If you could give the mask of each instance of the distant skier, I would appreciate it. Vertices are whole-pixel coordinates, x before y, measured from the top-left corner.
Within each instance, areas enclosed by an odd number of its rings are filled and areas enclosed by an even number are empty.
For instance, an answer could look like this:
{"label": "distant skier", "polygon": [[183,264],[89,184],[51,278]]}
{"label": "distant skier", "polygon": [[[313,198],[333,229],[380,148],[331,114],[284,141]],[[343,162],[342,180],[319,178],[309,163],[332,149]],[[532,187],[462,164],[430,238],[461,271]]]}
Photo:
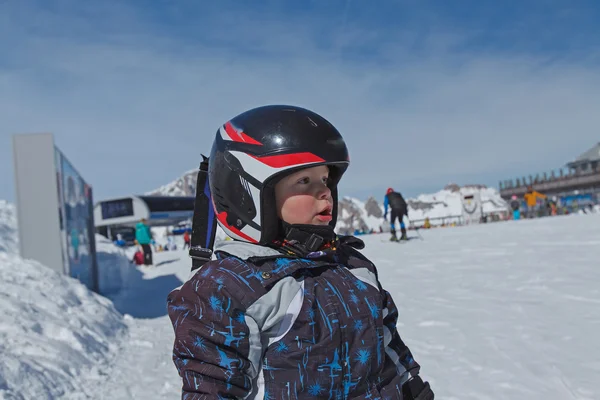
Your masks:
{"label": "distant skier", "polygon": [[520,218],[520,209],[521,205],[516,195],[513,195],[511,199],[510,206],[513,212],[513,219],[515,220],[519,220]]}
{"label": "distant skier", "polygon": [[524,195],[524,199],[527,205],[527,214],[528,218],[535,218],[535,213],[539,208],[537,203],[538,199],[546,199],[547,196],[534,190],[532,185],[527,186],[527,191]]}
{"label": "distant skier", "polygon": [[190,248],[191,246],[191,238],[190,234],[188,230],[186,230],[183,236],[184,242],[184,244],[183,249]]}
{"label": "distant skier", "polygon": [[149,266],[153,264],[152,255],[151,242],[152,244],[152,236],[151,231],[147,223],[146,219],[141,219],[141,221],[136,224],[136,242],[142,247],[144,254],[144,265]]}
{"label": "distant skier", "polygon": [[[392,236],[390,239],[391,241],[408,240],[405,225],[403,221],[404,216],[408,216],[408,206],[402,195],[391,188],[388,188],[384,200],[384,219],[387,219],[388,205],[391,209],[391,213],[390,224]],[[396,235],[395,224],[397,218],[399,222],[401,231],[401,236],[399,240]]]}

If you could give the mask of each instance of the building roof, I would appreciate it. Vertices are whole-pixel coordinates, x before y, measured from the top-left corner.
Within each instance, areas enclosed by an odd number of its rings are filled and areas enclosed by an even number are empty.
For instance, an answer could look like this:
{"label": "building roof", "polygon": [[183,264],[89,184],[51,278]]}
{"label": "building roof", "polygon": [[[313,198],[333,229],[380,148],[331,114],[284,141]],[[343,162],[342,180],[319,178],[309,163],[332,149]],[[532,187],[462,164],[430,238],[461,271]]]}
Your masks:
{"label": "building roof", "polygon": [[582,154],[573,161],[567,164],[567,166],[572,167],[589,162],[596,161],[600,161],[600,141],[597,144]]}

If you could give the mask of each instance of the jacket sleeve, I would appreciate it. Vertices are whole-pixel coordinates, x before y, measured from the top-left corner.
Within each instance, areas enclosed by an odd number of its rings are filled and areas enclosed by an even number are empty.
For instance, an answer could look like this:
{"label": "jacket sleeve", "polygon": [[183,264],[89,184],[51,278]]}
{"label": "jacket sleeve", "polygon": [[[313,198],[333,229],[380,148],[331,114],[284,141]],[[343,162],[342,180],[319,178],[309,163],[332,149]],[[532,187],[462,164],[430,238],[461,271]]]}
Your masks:
{"label": "jacket sleeve", "polygon": [[387,214],[388,210],[389,202],[388,196],[386,195],[385,194],[384,201],[384,214]]}
{"label": "jacket sleeve", "polygon": [[398,311],[389,292],[382,289],[383,303],[384,344],[386,353],[394,363],[398,372],[402,377],[401,382],[405,383],[410,377],[419,375],[420,366],[414,359],[409,349],[402,340],[396,328],[398,320]]}
{"label": "jacket sleeve", "polygon": [[249,328],[249,321],[244,314],[240,305],[235,298],[240,294],[235,290],[228,290],[219,279],[203,278],[200,271],[179,289],[175,290],[168,295],[168,313],[174,328],[175,338],[173,350],[173,360],[183,381],[182,396],[186,400],[201,399],[244,398],[252,391],[252,379],[256,374],[248,358],[251,351]]}
{"label": "jacket sleeve", "polygon": [[428,382],[424,382],[419,375],[420,368],[419,364],[415,361],[410,351],[399,336],[396,327],[398,316],[398,311],[394,303],[390,294],[386,291],[382,289],[383,297],[384,342],[386,354],[391,360],[395,364],[397,372],[400,377],[399,382],[401,386],[402,398],[406,400],[434,400],[434,394]]}

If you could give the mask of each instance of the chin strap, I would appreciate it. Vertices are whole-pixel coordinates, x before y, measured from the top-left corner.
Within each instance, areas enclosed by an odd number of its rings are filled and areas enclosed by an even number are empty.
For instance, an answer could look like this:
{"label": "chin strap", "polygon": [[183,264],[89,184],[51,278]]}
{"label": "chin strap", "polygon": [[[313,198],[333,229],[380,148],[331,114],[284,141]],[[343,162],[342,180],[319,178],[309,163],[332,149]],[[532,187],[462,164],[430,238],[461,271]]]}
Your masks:
{"label": "chin strap", "polygon": [[302,224],[289,224],[282,222],[282,231],[284,234],[284,239],[279,241],[274,242],[275,247],[285,253],[295,255],[301,257],[305,257],[311,253],[327,249],[335,249],[336,239],[336,234],[331,226],[308,225]]}

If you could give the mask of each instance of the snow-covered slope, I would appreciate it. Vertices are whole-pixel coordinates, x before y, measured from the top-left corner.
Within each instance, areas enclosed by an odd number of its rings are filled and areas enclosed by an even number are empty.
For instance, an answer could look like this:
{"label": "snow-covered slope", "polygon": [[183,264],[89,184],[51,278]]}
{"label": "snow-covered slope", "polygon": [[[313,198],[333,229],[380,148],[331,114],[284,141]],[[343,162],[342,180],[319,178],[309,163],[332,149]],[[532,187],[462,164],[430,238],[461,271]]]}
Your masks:
{"label": "snow-covered slope", "polygon": [[[429,380],[438,399],[508,399],[559,400],[570,399],[595,400],[600,398],[600,350],[597,345],[597,327],[600,322],[600,294],[596,284],[600,279],[597,263],[600,254],[600,215],[592,214],[495,223],[456,229],[438,229],[422,232],[424,240],[415,239],[403,244],[382,242],[380,235],[364,236],[366,247],[364,252],[377,266],[382,284],[391,294],[399,309],[398,331],[420,365],[423,377]],[[131,320],[128,341],[108,371],[109,376],[99,387],[99,398],[121,399],[142,398],[180,398],[181,381],[171,360],[173,330],[167,315],[155,318]],[[154,309],[164,313],[164,292],[177,283],[169,281],[174,275],[183,280],[189,275],[189,260],[184,252],[157,253],[160,268],[144,270],[144,279],[139,281],[142,286],[130,292],[129,305],[143,310]],[[316,379],[319,371],[313,371],[310,379]]]}
{"label": "snow-covered slope", "polygon": [[437,399],[529,399],[533,400],[600,399],[600,346],[597,338],[600,321],[600,267],[600,214],[589,214],[483,224],[459,229],[438,229],[421,232],[425,240],[414,239],[404,244],[382,243],[376,235],[366,236],[367,247],[364,252],[377,266],[382,284],[392,295],[399,308],[400,316],[399,332],[421,366],[422,374],[430,380]]}
{"label": "snow-covered slope", "polygon": [[[365,253],[377,266],[382,284],[392,296],[400,311],[398,331],[422,367],[421,372],[440,399],[538,399],[551,400],[600,398],[600,349],[597,344],[597,328],[600,321],[600,294],[598,290],[600,249],[600,215],[589,214],[487,224],[459,229],[438,229],[422,232],[424,240],[415,239],[403,244],[383,242],[379,235],[365,236]],[[130,268],[134,277],[126,289],[111,301],[91,293],[77,281],[55,273],[38,264],[1,251],[0,260],[0,399],[86,399],[179,398],[181,383],[171,359],[173,330],[166,312],[166,294],[189,276],[191,262],[184,251],[156,253],[154,268]]]}

